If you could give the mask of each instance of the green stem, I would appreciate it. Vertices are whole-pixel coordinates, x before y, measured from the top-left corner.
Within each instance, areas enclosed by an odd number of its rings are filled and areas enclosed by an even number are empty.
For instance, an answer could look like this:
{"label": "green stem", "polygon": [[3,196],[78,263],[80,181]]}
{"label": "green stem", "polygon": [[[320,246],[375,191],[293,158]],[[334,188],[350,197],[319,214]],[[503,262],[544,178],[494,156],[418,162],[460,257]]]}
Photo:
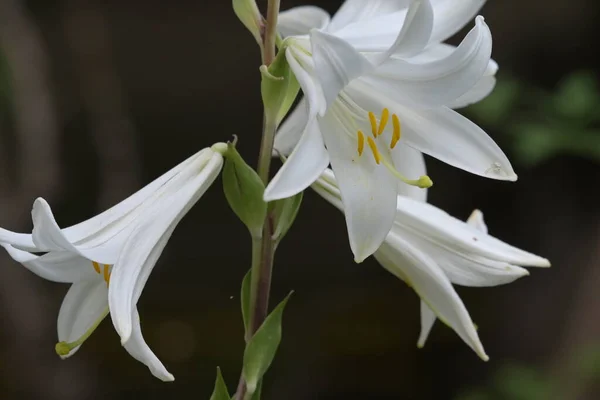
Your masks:
{"label": "green stem", "polygon": [[[246,339],[249,340],[260,327],[268,314],[268,309],[275,244],[272,239],[274,226],[273,216],[269,211],[265,219],[261,237],[253,241],[253,256],[250,295],[249,325]],[[272,156],[274,138],[277,127],[276,115],[272,116],[265,109],[261,144],[258,161],[257,172],[266,187],[269,180],[269,174]],[[280,6],[280,0],[269,0],[268,5],[265,30],[263,38],[263,65],[269,66],[276,57],[277,22]],[[242,373],[236,396],[236,400],[249,400],[253,395],[248,393]]]}

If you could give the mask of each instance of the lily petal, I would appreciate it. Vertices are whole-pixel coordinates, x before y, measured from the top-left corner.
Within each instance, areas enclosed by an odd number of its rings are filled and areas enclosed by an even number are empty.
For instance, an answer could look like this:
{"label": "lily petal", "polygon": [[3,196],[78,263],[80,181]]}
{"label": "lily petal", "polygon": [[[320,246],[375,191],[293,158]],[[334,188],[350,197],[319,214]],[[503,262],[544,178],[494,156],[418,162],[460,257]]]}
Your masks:
{"label": "lily petal", "polygon": [[484,220],[484,218],[483,213],[479,210],[475,209],[471,214],[467,220],[467,224],[473,227],[479,231],[484,233],[487,234],[488,232],[488,228]]}
{"label": "lily petal", "polygon": [[391,228],[396,212],[396,201],[398,182],[394,176],[382,165],[377,165],[369,153],[358,156],[355,142],[348,133],[339,130],[340,124],[333,117],[328,115],[321,119],[321,128],[330,157],[331,164],[341,192],[350,243],[356,262],[361,262],[375,251],[381,244]]}
{"label": "lily petal", "polygon": [[380,110],[387,107],[390,112],[398,115],[402,124],[402,139],[404,143],[422,152],[463,170],[492,179],[515,181],[517,177],[507,157],[497,144],[478,126],[460,114],[446,107],[416,110],[402,105],[374,91],[357,80],[344,89],[358,105],[366,110]]}
{"label": "lily petal", "polygon": [[308,105],[305,98],[303,98],[280,126],[277,131],[274,142],[275,155],[280,154],[286,156],[290,155],[298,143],[303,133],[307,126],[308,118]]}
{"label": "lily petal", "polygon": [[482,100],[488,96],[494,89],[496,84],[496,80],[495,76],[483,76],[476,85],[467,92],[460,97],[449,103],[448,106],[453,109],[463,108],[478,102]]}
{"label": "lily petal", "polygon": [[132,317],[133,325],[132,335],[128,341],[123,344],[124,348],[128,351],[131,356],[147,366],[153,375],[165,382],[174,381],[174,376],[170,373],[167,370],[158,358],[150,349],[144,339],[141,331],[140,318],[137,309],[134,309]]}
{"label": "lily petal", "polygon": [[420,304],[421,326],[421,331],[418,339],[417,346],[419,348],[423,348],[427,339],[436,320],[435,314],[424,301],[421,300]]}
{"label": "lily petal", "polygon": [[342,39],[330,34],[316,30],[311,31],[311,39],[313,58],[315,66],[315,75],[318,80],[323,91],[324,98],[328,107],[334,101],[339,93],[349,82],[362,75],[373,70],[374,66],[348,43]]}
{"label": "lily petal", "polygon": [[297,50],[292,47],[288,47],[286,51],[286,59],[296,78],[305,96],[308,106],[308,112],[307,121],[317,114],[322,114],[325,112],[327,105],[322,89],[318,83],[317,79],[314,75],[314,62],[300,51]]}
{"label": "lily petal", "polygon": [[360,78],[376,91],[384,94],[391,99],[399,103],[424,107],[436,107],[449,104],[467,93],[480,81],[489,65],[492,48],[492,35],[482,17],[477,17],[476,25],[466,36],[460,45],[444,58],[424,63],[419,63],[397,59],[390,59],[378,68],[372,75]]}
{"label": "lily petal", "polygon": [[331,22],[327,29],[330,32],[334,32],[350,24],[375,18],[382,15],[386,15],[406,8],[406,0],[346,0],[332,18]]}
{"label": "lily petal", "polygon": [[316,118],[312,118],[307,124],[306,129],[297,145],[291,155],[265,189],[264,196],[265,201],[270,201],[290,197],[302,191],[312,184],[329,164],[329,155],[324,145],[322,136]]}
{"label": "lily petal", "polygon": [[410,285],[435,313],[437,317],[454,330],[483,360],[487,361],[489,358],[486,354],[480,341],[471,318],[462,301],[441,268],[430,257],[413,246],[398,235],[390,234],[384,243],[375,254],[378,261],[389,271],[404,280]]}
{"label": "lily petal", "polygon": [[409,57],[423,50],[429,42],[431,35],[434,22],[434,18],[433,9],[429,0],[412,0],[407,12],[407,14],[399,34],[394,43],[386,52],[383,59],[386,59],[393,55],[399,57]]}
{"label": "lily petal", "polygon": [[[71,286],[64,299],[59,312],[57,324],[58,337],[59,341],[69,343],[74,342],[81,338],[88,330],[98,324],[107,314],[108,307],[107,296],[107,284],[101,279],[86,281],[75,283]],[[60,358],[67,358],[73,355],[81,346],[78,346]]]}
{"label": "lily petal", "polygon": [[2,228],[0,228],[0,244],[4,243],[13,246],[17,247],[23,250],[30,251],[39,251],[33,242],[31,234],[16,233]]}
{"label": "lily petal", "polygon": [[431,38],[431,42],[443,42],[461,29],[476,16],[478,12],[485,4],[486,0],[464,0],[457,2],[453,0],[431,0],[434,9],[435,21]]}
{"label": "lily petal", "polygon": [[156,204],[144,221],[138,224],[124,245],[117,261],[113,266],[108,296],[112,320],[116,330],[121,337],[122,343],[126,343],[131,337],[133,329],[132,313],[149,276],[173,231],[182,218],[204,193],[217,177],[223,163],[223,157],[218,153],[213,153],[211,158],[200,172],[195,171],[193,179],[188,180],[178,192]]}
{"label": "lily petal", "polygon": [[436,207],[431,205],[400,196],[398,200],[398,215],[396,222],[400,229],[407,230],[420,237],[434,243],[437,247],[450,249],[470,259],[477,261],[484,259],[493,260],[516,265],[539,267],[550,267],[548,260],[510,245],[473,227],[468,224],[453,217]]}
{"label": "lily petal", "polygon": [[325,29],[330,21],[330,15],[324,10],[315,6],[298,6],[280,13],[278,17],[278,22],[277,26],[278,30],[283,37],[299,35],[305,35],[309,33],[311,29]]}
{"label": "lily petal", "polygon": [[4,244],[0,244],[14,260],[20,263],[35,274],[45,279],[55,282],[72,283],[97,279],[97,274],[94,270],[90,261],[76,254],[65,251],[50,252],[40,256],[21,250],[9,245]]}

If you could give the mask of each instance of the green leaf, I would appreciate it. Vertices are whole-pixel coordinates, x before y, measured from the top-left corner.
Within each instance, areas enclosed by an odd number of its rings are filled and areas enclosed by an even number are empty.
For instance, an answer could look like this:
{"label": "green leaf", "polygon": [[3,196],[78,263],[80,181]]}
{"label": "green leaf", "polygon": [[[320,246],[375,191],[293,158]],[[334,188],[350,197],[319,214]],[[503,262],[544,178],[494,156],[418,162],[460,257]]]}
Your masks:
{"label": "green leaf", "polygon": [[300,193],[288,198],[277,200],[269,204],[272,208],[273,212],[275,229],[271,238],[277,243],[283,238],[291,227],[299,211],[303,196],[303,192]]}
{"label": "green leaf", "polygon": [[263,199],[263,195],[265,187],[262,181],[255,171],[246,163],[236,149],[234,144],[228,142],[228,148],[224,155],[226,159],[223,169],[223,187],[226,199],[234,212],[245,225],[247,226],[253,237],[260,237],[267,210],[267,204]]}
{"label": "green leaf", "polygon": [[252,270],[250,269],[246,274],[243,279],[241,289],[241,297],[240,295],[241,303],[241,308],[244,326],[246,336],[248,335],[250,312],[250,300],[251,278],[251,274]]}
{"label": "green leaf", "polygon": [[261,33],[260,33],[264,26],[263,18],[256,4],[255,0],[232,0],[233,9],[237,17],[250,32],[261,47],[262,47],[262,42]]}
{"label": "green leaf", "polygon": [[561,81],[558,89],[553,98],[554,107],[562,116],[573,119],[585,120],[587,116],[595,112],[600,101],[600,94],[598,90],[597,79],[593,73],[586,71],[578,71],[571,74]]}
{"label": "green leaf", "polygon": [[231,399],[227,388],[223,378],[219,367],[217,367],[217,375],[214,390],[209,400],[229,400]]}
{"label": "green leaf", "polygon": [[265,117],[267,121],[273,121],[277,124],[282,120],[292,106],[300,88],[299,84],[289,65],[285,56],[285,45],[278,53],[272,64],[268,66],[263,65],[259,68],[262,75],[261,86],[261,92],[265,110]]}
{"label": "green leaf", "polygon": [[273,311],[266,319],[248,343],[244,353],[243,370],[243,374],[247,387],[249,393],[255,393],[259,382],[270,366],[274,358],[281,339],[282,330],[281,326],[283,313],[284,308],[292,293],[292,291]]}

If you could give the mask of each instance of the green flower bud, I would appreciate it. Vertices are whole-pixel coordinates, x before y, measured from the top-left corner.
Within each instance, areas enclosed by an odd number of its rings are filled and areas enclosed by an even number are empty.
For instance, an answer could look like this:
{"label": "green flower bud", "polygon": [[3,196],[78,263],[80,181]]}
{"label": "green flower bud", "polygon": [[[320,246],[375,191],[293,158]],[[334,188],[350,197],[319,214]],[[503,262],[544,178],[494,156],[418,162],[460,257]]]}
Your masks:
{"label": "green flower bud", "polygon": [[264,28],[264,20],[256,4],[255,0],[233,0],[232,3],[234,11],[238,18],[242,23],[250,32],[261,47],[262,47],[262,40],[261,33]]}

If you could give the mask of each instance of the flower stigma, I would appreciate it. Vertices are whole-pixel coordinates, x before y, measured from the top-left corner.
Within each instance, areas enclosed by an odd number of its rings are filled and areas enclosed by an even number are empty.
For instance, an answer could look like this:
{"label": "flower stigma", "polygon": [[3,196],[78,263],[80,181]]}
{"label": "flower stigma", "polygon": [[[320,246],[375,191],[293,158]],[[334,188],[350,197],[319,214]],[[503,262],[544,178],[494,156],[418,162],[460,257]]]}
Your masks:
{"label": "flower stigma", "polygon": [[[383,108],[379,122],[378,124],[376,115],[369,110],[368,117],[370,124],[372,136],[367,137],[367,142],[375,161],[378,165],[382,164],[396,177],[403,182],[412,186],[416,186],[420,188],[428,188],[434,185],[432,181],[426,174],[417,179],[408,179],[397,170],[391,160],[386,159],[378,147],[376,141],[384,132],[387,126],[390,115],[388,108]],[[399,118],[396,114],[392,114],[392,135],[389,147],[390,150],[394,149],[401,138],[401,126]],[[363,155],[365,140],[364,133],[359,129],[357,132],[357,150],[359,157]]]}
{"label": "flower stigma", "polygon": [[102,314],[90,327],[80,338],[72,342],[67,342],[63,341],[59,342],[55,345],[55,350],[58,355],[62,357],[68,356],[71,351],[80,346],[87,340],[96,329],[102,321],[109,313],[109,309],[110,308],[106,307]]}

